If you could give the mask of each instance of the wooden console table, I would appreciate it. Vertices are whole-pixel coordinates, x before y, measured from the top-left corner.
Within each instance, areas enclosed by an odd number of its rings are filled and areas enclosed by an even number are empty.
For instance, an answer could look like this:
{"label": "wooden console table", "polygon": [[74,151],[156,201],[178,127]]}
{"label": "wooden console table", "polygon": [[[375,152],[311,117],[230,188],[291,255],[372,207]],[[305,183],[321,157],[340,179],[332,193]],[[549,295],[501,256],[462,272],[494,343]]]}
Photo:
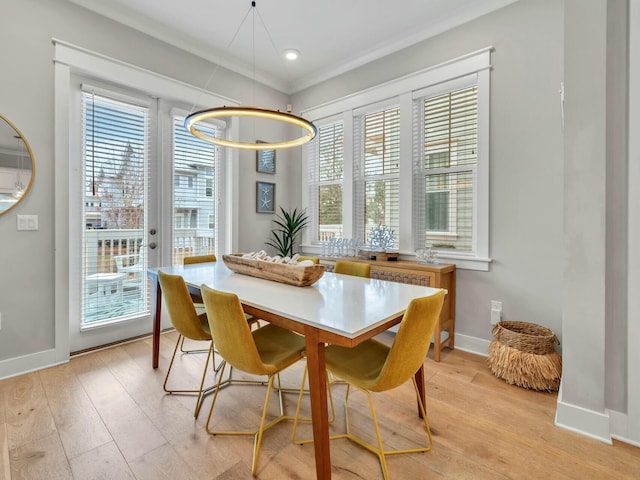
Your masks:
{"label": "wooden console table", "polygon": [[[448,293],[445,298],[439,321],[434,332],[434,360],[440,362],[440,352],[444,346],[454,350],[455,325],[456,279],[456,266],[452,264],[427,265],[405,260],[389,261],[368,260],[357,257],[341,257],[340,259],[371,264],[371,278],[373,278],[436,288],[445,288]],[[327,271],[332,271],[338,258],[332,257],[320,257],[320,263],[324,265]],[[446,338],[442,340],[442,332],[447,332]]]}

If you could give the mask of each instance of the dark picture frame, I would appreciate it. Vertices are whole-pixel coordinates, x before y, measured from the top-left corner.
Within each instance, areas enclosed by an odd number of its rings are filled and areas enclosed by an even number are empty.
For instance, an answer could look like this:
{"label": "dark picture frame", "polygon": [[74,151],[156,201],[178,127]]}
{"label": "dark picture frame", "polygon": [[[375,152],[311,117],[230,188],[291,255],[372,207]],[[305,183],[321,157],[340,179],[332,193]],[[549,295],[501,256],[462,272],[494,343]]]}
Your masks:
{"label": "dark picture frame", "polygon": [[276,187],[276,183],[257,181],[256,184],[256,213],[275,213]]}
{"label": "dark picture frame", "polygon": [[[256,150],[256,171],[262,173],[275,174],[276,170],[276,150]],[[265,142],[257,140],[257,143],[265,143]]]}

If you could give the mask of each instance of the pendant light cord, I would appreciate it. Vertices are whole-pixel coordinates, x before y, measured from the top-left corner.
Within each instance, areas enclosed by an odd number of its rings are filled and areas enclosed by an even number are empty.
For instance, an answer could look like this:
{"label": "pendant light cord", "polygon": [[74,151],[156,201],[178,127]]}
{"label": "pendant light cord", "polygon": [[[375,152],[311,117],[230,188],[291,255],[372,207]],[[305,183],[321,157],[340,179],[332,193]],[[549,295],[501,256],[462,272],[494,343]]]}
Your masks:
{"label": "pendant light cord", "polygon": [[[237,37],[249,14],[255,6],[255,2],[252,2],[252,6],[247,10],[242,20],[238,26],[233,36],[229,42],[226,46],[223,53],[228,53],[232,45]],[[207,80],[204,86],[203,90],[207,90],[210,84],[217,72],[220,67],[219,61],[210,75]],[[201,91],[196,101],[191,108],[190,113],[194,112],[196,104],[205,92]],[[255,47],[254,49],[254,55],[255,53]],[[255,79],[255,72],[254,77]]]}

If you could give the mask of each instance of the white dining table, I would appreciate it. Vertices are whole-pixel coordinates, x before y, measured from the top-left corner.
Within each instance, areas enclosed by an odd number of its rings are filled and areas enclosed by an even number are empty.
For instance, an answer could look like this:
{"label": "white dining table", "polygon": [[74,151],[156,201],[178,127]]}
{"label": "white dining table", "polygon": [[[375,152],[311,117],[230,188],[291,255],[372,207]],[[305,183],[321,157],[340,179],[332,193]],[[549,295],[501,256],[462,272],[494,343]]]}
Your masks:
{"label": "white dining table", "polygon": [[[326,272],[316,283],[307,287],[299,287],[232,272],[222,261],[192,265],[152,268],[147,271],[152,284],[154,295],[152,310],[154,320],[152,367],[157,368],[159,355],[161,290],[157,277],[158,270],[182,276],[191,291],[198,292],[203,285],[219,290],[236,294],[239,298],[246,313],[299,333],[305,335],[317,479],[331,479],[331,466],[329,444],[329,431],[325,366],[325,344],[332,344],[353,347],[399,323],[405,310],[412,299],[435,294],[439,289]],[[422,368],[414,375],[424,402],[424,373]]]}

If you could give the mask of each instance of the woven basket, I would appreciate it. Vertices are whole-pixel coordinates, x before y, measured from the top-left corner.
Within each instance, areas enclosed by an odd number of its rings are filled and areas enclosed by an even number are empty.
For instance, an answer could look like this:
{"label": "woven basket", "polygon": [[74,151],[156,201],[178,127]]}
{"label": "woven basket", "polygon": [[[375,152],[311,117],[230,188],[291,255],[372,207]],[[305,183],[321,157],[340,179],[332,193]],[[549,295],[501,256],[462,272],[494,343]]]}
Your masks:
{"label": "woven basket", "polygon": [[494,338],[489,347],[488,363],[491,371],[495,376],[504,380],[508,383],[529,389],[551,391],[557,391],[559,387],[562,369],[561,358],[555,349],[555,345],[559,345],[558,339],[552,330],[535,324],[518,321],[502,321],[495,325],[492,331]]}

